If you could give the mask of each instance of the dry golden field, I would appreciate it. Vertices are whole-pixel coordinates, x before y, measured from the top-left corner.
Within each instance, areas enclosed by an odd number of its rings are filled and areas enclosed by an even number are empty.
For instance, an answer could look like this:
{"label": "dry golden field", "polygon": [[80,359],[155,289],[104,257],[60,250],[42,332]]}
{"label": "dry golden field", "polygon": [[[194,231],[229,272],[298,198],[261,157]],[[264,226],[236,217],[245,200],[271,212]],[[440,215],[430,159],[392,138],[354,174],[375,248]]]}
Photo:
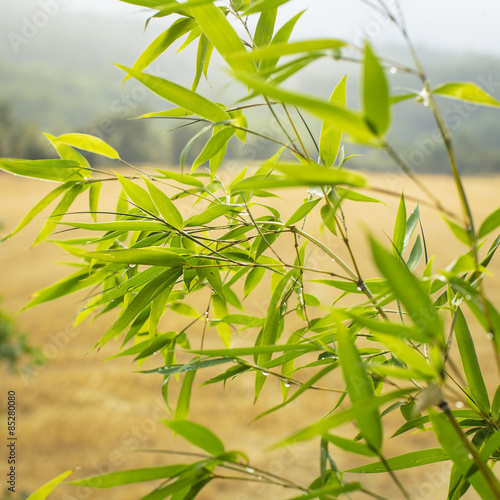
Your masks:
{"label": "dry golden field", "polygon": [[[142,466],[172,463],[177,458],[165,454],[131,453],[131,449],[195,449],[186,445],[158,421],[169,416],[160,394],[161,376],[132,373],[138,368],[128,359],[104,360],[117,351],[118,343],[111,343],[99,352],[83,356],[104,332],[112,318],[105,317],[72,328],[72,316],[81,308],[85,294],[77,294],[29,310],[15,317],[20,329],[29,333],[33,344],[39,346],[50,360],[46,366],[36,367],[30,376],[17,377],[2,371],[1,409],[5,410],[7,390],[16,389],[18,405],[18,490],[30,492],[62,472],[77,467],[74,478]],[[197,389],[192,400],[191,419],[207,426],[222,437],[228,449],[241,449],[248,453],[253,464],[306,485],[317,475],[319,449],[317,441],[286,450],[269,452],[265,449],[294,430],[324,415],[336,401],[336,395],[312,391],[297,402],[266,418],[253,422],[253,417],[280,400],[279,383],[269,380],[257,404],[253,405],[253,378],[247,374],[228,384],[224,391],[219,385]],[[0,246],[0,292],[3,308],[13,314],[26,304],[32,293],[66,274],[69,270],[55,261],[70,261],[56,246],[46,243],[30,248],[37,232],[48,213],[44,213],[22,232]],[[350,238],[364,273],[368,276],[374,272],[366,246],[365,230],[371,231],[384,242],[391,233],[398,199],[384,196],[387,206],[346,202],[345,209],[350,228]],[[0,174],[0,216],[3,234],[12,230],[22,217],[54,185]],[[454,239],[436,211],[422,207],[422,218],[430,256],[436,254],[435,269],[448,265],[465,248]],[[228,500],[282,499],[293,496],[292,492],[256,483],[218,481],[206,488],[198,498]],[[446,463],[438,463],[400,476],[415,498],[444,498]],[[499,205],[500,177],[464,179],[476,219],[480,221]],[[68,487],[58,488],[50,498],[71,500],[98,499],[135,499],[151,490],[150,485],[105,491]],[[427,185],[448,208],[456,209],[458,205],[451,177],[423,177]],[[499,382],[488,342],[481,332],[476,331],[477,346],[489,389],[494,392]],[[406,178],[397,174],[369,174],[370,183],[381,188],[399,191],[404,187],[406,195],[422,196]],[[392,456],[432,442],[430,437],[420,434],[389,442],[386,455]],[[492,264],[488,292],[496,304],[500,306],[499,257]],[[279,205],[284,217],[294,210],[293,199],[303,199],[305,192],[286,190]],[[372,477],[369,482],[387,498],[399,498],[386,478]],[[190,319],[175,315],[165,319],[170,330],[183,327]],[[319,215],[315,212],[307,221],[306,230],[319,235]],[[311,283],[308,292],[328,298],[326,287]],[[351,458],[335,454],[341,469],[356,465]],[[118,193],[112,189],[103,205],[113,207]],[[209,330],[208,346],[220,345],[215,331]],[[341,245],[332,238],[326,238],[327,243],[344,255]],[[346,436],[354,436],[353,425],[340,428]],[[0,458],[0,477],[5,478],[5,458]],[[314,254],[318,265],[331,266]],[[5,420],[3,416],[0,434],[4,440]],[[408,209],[413,209],[414,202],[407,200]],[[250,300],[249,309],[259,306]],[[350,474],[348,480],[357,480],[356,475]],[[195,382],[203,383],[200,373]],[[147,366],[159,366],[152,360]],[[292,249],[282,248],[284,255]]]}

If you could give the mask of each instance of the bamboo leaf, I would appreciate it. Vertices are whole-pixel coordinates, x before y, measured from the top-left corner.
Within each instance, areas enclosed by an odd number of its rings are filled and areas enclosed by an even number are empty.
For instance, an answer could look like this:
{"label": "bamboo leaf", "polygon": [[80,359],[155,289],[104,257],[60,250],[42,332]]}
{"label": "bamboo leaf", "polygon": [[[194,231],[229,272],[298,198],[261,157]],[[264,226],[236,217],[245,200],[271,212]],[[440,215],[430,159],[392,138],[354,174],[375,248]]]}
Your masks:
{"label": "bamboo leaf", "polygon": [[197,371],[193,370],[185,373],[183,381],[180,392],[178,397],[177,404],[174,416],[174,419],[182,421],[187,419],[189,412],[191,396],[192,387]]}
{"label": "bamboo leaf", "polygon": [[244,73],[239,71],[235,73],[236,77],[256,91],[258,93],[281,102],[288,103],[298,106],[326,121],[334,124],[338,129],[343,131],[352,136],[358,141],[375,145],[375,134],[370,129],[363,118],[357,113],[353,111],[331,103],[302,94],[284,90],[250,73]]}
{"label": "bamboo leaf", "polygon": [[456,340],[469,389],[476,405],[486,413],[490,413],[490,403],[487,391],[477,356],[475,346],[464,315],[460,308],[457,308],[454,329]]}
{"label": "bamboo leaf", "polygon": [[26,160],[2,158],[0,161],[0,169],[18,176],[27,177],[32,177],[40,179],[59,182],[82,181],[84,177],[79,173],[80,167],[78,162],[59,159],[51,160]]}
{"label": "bamboo leaf", "polygon": [[[155,39],[141,55],[131,68],[137,71],[142,71],[161,55],[171,44],[196,26],[195,20],[188,18],[182,18],[177,20],[165,31]],[[124,77],[124,82],[128,80],[132,75],[128,74]]]}
{"label": "bamboo leaf", "polygon": [[113,159],[120,159],[118,152],[101,139],[97,137],[85,134],[77,133],[65,134],[57,137],[52,141],[55,143],[61,143],[96,154]]}
{"label": "bamboo leaf", "polygon": [[141,187],[136,184],[130,180],[124,177],[118,173],[115,173],[121,185],[127,196],[138,208],[142,209],[146,212],[156,215],[158,215],[158,211],[149,193]]}
{"label": "bamboo leaf", "polygon": [[[372,383],[369,378],[366,369],[356,348],[349,332],[341,322],[337,322],[338,329],[337,333],[339,358],[345,383],[351,402],[354,404],[360,401],[367,401],[375,397]],[[382,444],[382,428],[380,416],[377,408],[358,414],[356,421],[363,436],[370,445],[370,446],[379,451]]]}
{"label": "bamboo leaf", "polygon": [[167,80],[152,75],[146,74],[118,64],[116,66],[125,71],[145,85],[149,89],[163,98],[201,117],[213,122],[223,122],[231,119],[229,114],[219,105],[194,92]]}
{"label": "bamboo leaf", "polygon": [[164,420],[165,425],[186,440],[210,454],[216,456],[225,452],[225,448],[221,440],[212,432],[207,428],[193,422],[185,421],[172,421]]}
{"label": "bamboo leaf", "polygon": [[318,199],[305,202],[294,212],[290,218],[286,221],[285,226],[289,226],[294,224],[300,221],[306,217],[314,208],[321,200],[319,197]]}
{"label": "bamboo leaf", "polygon": [[198,168],[202,164],[212,159],[221,150],[226,147],[228,142],[235,133],[235,129],[230,127],[225,127],[215,133],[207,142],[205,146],[199,155],[195,160],[192,167],[192,172]]}
{"label": "bamboo leaf", "polygon": [[33,207],[24,217],[21,221],[12,232],[0,239],[0,242],[6,241],[16,234],[26,226],[43,210],[48,206],[60,195],[73,186],[73,183],[66,183],[57,187],[48,194]]}
{"label": "bamboo leaf", "polygon": [[489,94],[473,83],[469,82],[450,82],[441,85],[434,89],[431,93],[454,99],[458,99],[480,105],[496,107],[500,107],[500,102],[499,102]]}
{"label": "bamboo leaf", "polygon": [[386,459],[386,465],[380,461],[347,470],[346,472],[355,473],[387,473],[387,467],[394,471],[399,470],[417,467],[433,463],[449,460],[449,456],[444,451],[439,448],[431,449],[422,450],[408,453]]}
{"label": "bamboo leaf", "polygon": [[366,42],[365,47],[365,55],[363,69],[363,98],[365,117],[367,122],[376,135],[381,136],[385,133],[389,126],[390,122],[390,110],[389,93],[386,79],[382,68],[370,45]]}
{"label": "bamboo leaf", "polygon": [[500,209],[497,209],[486,218],[483,222],[480,228],[478,235],[479,238],[483,238],[491,232],[497,229],[500,225]]}
{"label": "bamboo leaf", "polygon": [[206,4],[191,8],[190,13],[196,20],[199,26],[205,35],[219,53],[228,63],[234,71],[240,71],[255,72],[255,67],[253,63],[247,59],[241,58],[230,58],[231,55],[245,50],[244,46],[238,35],[219,8],[210,2]]}
{"label": "bamboo leaf", "polygon": [[402,194],[399,205],[394,228],[392,241],[393,245],[393,252],[396,257],[402,254],[407,229],[406,212],[406,206],[404,196],[404,194]]}
{"label": "bamboo leaf", "polygon": [[56,487],[68,476],[73,473],[72,469],[61,474],[38,489],[27,498],[27,500],[45,500]]}
{"label": "bamboo leaf", "polygon": [[145,179],[147,187],[153,201],[164,220],[173,227],[177,229],[183,229],[184,223],[182,216],[177,208],[167,195],[151,182],[149,180]]}
{"label": "bamboo leaf", "polygon": [[374,240],[371,239],[372,252],[377,266],[387,280],[396,297],[400,300],[412,318],[417,328],[425,335],[429,338],[435,338],[439,343],[444,343],[443,337],[442,322],[429,296],[425,293],[418,280],[414,275],[409,272],[403,264]]}
{"label": "bamboo leaf", "polygon": [[[320,137],[320,142],[319,146],[321,162],[326,167],[331,167],[334,163],[339,151],[342,134],[342,131],[337,129],[332,121],[323,121]],[[329,100],[329,104],[333,104],[345,108],[346,104],[346,76],[344,76],[333,91]]]}
{"label": "bamboo leaf", "polygon": [[179,475],[190,467],[190,465],[171,465],[162,467],[143,468],[109,473],[69,482],[68,484],[78,486],[84,486],[94,488],[106,489],[122,485],[132,484],[160,479],[168,479]]}

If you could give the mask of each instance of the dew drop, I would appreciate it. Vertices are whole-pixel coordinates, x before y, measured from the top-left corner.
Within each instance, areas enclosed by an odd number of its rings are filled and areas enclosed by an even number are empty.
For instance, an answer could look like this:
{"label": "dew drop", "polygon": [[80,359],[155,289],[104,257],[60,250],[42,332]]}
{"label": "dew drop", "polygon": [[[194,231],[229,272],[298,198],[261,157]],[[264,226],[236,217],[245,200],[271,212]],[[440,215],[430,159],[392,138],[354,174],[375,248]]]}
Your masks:
{"label": "dew drop", "polygon": [[263,479],[262,476],[258,475],[259,476],[256,476],[258,480],[262,480]]}
{"label": "dew drop", "polygon": [[269,374],[268,372],[262,371],[262,373],[261,371],[262,375],[267,377]]}
{"label": "dew drop", "polygon": [[357,290],[360,291],[362,291],[362,288],[359,286],[357,286]]}
{"label": "dew drop", "polygon": [[156,351],[152,354],[156,355],[159,353]]}
{"label": "dew drop", "polygon": [[285,388],[286,387],[290,387],[291,385],[291,383],[287,381],[284,383]]}
{"label": "dew drop", "polygon": [[246,467],[245,470],[249,473],[254,473],[255,471],[254,469],[250,467]]}
{"label": "dew drop", "polygon": [[333,261],[331,262],[335,262],[335,259],[334,258],[330,259]]}
{"label": "dew drop", "polygon": [[470,301],[472,299],[471,295],[466,295],[465,297],[466,301]]}
{"label": "dew drop", "polygon": [[459,402],[456,402],[455,406],[460,409],[464,407],[464,405],[461,401],[457,401]]}
{"label": "dew drop", "polygon": [[492,333],[490,332],[489,331],[486,335],[486,336],[489,340],[493,340],[494,337]]}
{"label": "dew drop", "polygon": [[396,74],[398,71],[399,70],[395,67],[391,67],[390,69],[390,73],[392,74]]}
{"label": "dew drop", "polygon": [[205,319],[207,323],[208,321],[209,323],[210,319],[207,315]]}
{"label": "dew drop", "polygon": [[472,454],[470,453],[468,453],[467,456],[471,461],[473,458]]}
{"label": "dew drop", "polygon": [[439,277],[438,275],[438,280],[442,282],[446,282],[447,281],[445,276],[440,275]]}
{"label": "dew drop", "polygon": [[129,268],[135,268],[137,265],[138,264],[129,264]]}

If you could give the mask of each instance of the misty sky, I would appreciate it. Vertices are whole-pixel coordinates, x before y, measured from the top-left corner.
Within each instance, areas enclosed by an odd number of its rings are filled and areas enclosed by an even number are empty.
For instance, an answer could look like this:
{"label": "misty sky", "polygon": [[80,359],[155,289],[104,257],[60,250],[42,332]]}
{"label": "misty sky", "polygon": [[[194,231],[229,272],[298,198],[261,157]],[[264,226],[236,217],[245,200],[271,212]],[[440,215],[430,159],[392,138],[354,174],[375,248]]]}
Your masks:
{"label": "misty sky", "polygon": [[[455,52],[474,51],[500,55],[500,31],[498,27],[500,19],[500,2],[496,0],[477,0],[473,2],[462,0],[401,0],[401,5],[411,37],[415,43],[430,45]],[[400,39],[397,33],[370,9],[358,0],[295,0],[285,7],[284,14],[297,12],[308,6],[309,10],[303,17],[297,28],[296,36],[303,37],[317,36],[330,37],[341,37],[352,41],[362,39],[364,32],[380,43],[394,43]],[[64,6],[66,10],[78,10],[93,11],[117,16],[136,17],[140,20],[145,18],[147,10],[115,0],[72,0]],[[395,5],[395,0],[386,0],[387,6]]]}

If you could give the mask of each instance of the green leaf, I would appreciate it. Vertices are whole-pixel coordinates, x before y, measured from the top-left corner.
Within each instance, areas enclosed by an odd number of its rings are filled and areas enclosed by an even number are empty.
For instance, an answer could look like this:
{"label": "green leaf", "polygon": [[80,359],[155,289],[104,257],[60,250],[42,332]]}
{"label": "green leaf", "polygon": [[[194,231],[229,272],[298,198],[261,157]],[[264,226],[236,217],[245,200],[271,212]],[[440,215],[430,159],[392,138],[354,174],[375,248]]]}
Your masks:
{"label": "green leaf", "polygon": [[161,173],[165,178],[174,180],[182,184],[193,186],[199,188],[204,188],[203,182],[196,178],[191,175],[181,174],[177,172],[173,172],[171,171],[158,169],[157,171]]}
{"label": "green leaf", "polygon": [[277,13],[277,8],[272,8],[266,10],[262,12],[260,16],[256,28],[254,38],[254,42],[257,47],[267,46],[272,40]]}
{"label": "green leaf", "polygon": [[300,221],[306,217],[321,200],[320,198],[314,200],[308,201],[302,204],[285,223],[285,226],[289,226],[294,224]]}
{"label": "green leaf", "polygon": [[213,135],[207,142],[205,146],[199,155],[193,163],[192,170],[193,171],[201,165],[211,159],[224,148],[226,147],[228,142],[235,133],[235,129],[230,127],[224,127]]}
{"label": "green leaf", "polygon": [[[277,44],[284,44],[286,45],[297,22],[305,11],[301,11],[296,15],[285,23],[277,32],[271,42],[272,45]],[[273,71],[279,61],[281,54],[274,58],[275,59],[267,58],[260,62],[260,71],[269,73],[269,72]]]}
{"label": "green leaf", "polygon": [[26,160],[2,158],[0,161],[0,169],[18,176],[28,177],[32,177],[40,179],[59,182],[82,181],[84,177],[79,173],[80,167],[78,162],[57,159],[49,160]]}
{"label": "green leaf", "polygon": [[50,134],[44,133],[44,136],[48,139],[51,144],[56,150],[61,158],[65,160],[74,161],[78,163],[81,167],[86,169],[90,169],[90,165],[87,159],[83,155],[78,152],[72,147],[66,144],[62,143],[56,141],[56,137]]}
{"label": "green leaf", "polygon": [[178,398],[174,418],[176,420],[186,420],[188,416],[189,412],[191,396],[192,387],[197,371],[195,370],[186,372],[184,376],[183,382],[181,388]]}
{"label": "green leaf", "polygon": [[61,247],[70,253],[77,256],[90,258],[98,261],[111,262],[126,264],[138,264],[171,267],[181,267],[187,263],[181,255],[163,247],[150,247],[142,249],[134,249],[114,250],[90,252],[67,245],[63,243],[58,243]]}
{"label": "green leaf", "polygon": [[[330,434],[324,434],[323,439],[348,452],[369,457],[376,456],[376,453],[369,447],[363,443]],[[351,470],[350,472],[356,472]]]}
{"label": "green leaf", "polygon": [[213,205],[203,212],[188,219],[185,225],[188,227],[202,226],[224,215],[228,215],[234,211],[234,208],[223,204],[216,204],[218,205]]}
{"label": "green leaf", "polygon": [[74,185],[71,183],[66,183],[57,187],[48,194],[33,207],[25,216],[12,232],[0,239],[0,242],[6,241],[16,234],[26,226],[43,210],[62,193],[72,187]]}
{"label": "green leaf", "polygon": [[85,134],[77,133],[66,134],[56,137],[53,142],[56,143],[60,143],[75,147],[89,152],[113,159],[120,159],[118,152],[101,139],[97,137]]}
{"label": "green leaf", "polygon": [[[165,31],[155,39],[141,55],[131,68],[137,71],[141,71],[151,64],[155,60],[175,41],[196,26],[195,20],[188,18],[182,18],[177,20]],[[124,82],[128,80],[132,75],[128,74],[124,77]]]}
{"label": "green leaf", "polygon": [[285,56],[300,53],[305,53],[310,54],[311,52],[335,49],[339,49],[348,45],[346,42],[336,39],[319,39],[315,40],[309,40],[297,42],[286,43],[273,43],[265,47],[256,48],[250,52],[244,51],[245,52],[236,53],[231,57],[234,59],[246,59],[257,60],[276,59]]}
{"label": "green leaf", "polygon": [[415,327],[387,321],[380,321],[364,316],[359,315],[349,311],[346,311],[346,315],[354,320],[359,324],[371,330],[371,331],[383,333],[391,336],[413,340],[417,342],[428,342],[432,339],[422,334],[422,332]]}
{"label": "green leaf", "polygon": [[365,55],[363,69],[363,98],[365,118],[370,127],[377,136],[382,136],[388,128],[390,123],[390,110],[389,93],[386,79],[382,67],[367,41],[365,45]]}
{"label": "green leaf", "polygon": [[285,446],[302,441],[308,440],[318,435],[323,435],[331,429],[350,421],[365,417],[376,411],[378,416],[378,408],[386,403],[396,401],[414,391],[416,389],[405,389],[396,391],[380,396],[374,396],[360,400],[347,409],[330,415],[311,425],[293,434],[273,447],[278,447]]}
{"label": "green leaf", "polygon": [[68,484],[78,486],[83,486],[102,489],[160,479],[168,479],[179,475],[190,467],[186,465],[170,465],[161,467],[143,468],[109,473],[69,482]]}
{"label": "green leaf", "polygon": [[337,128],[351,135],[357,140],[366,143],[374,144],[375,134],[370,129],[363,118],[358,113],[334,104],[302,94],[284,90],[271,83],[266,83],[265,80],[249,73],[236,72],[236,77],[256,91],[258,93],[281,102],[288,103],[298,106],[326,121],[334,124]]}
{"label": "green leaf", "polygon": [[409,270],[413,272],[419,263],[422,257],[423,253],[423,248],[420,234],[419,234],[411,251],[407,262],[407,266]]}
{"label": "green leaf", "polygon": [[405,308],[412,318],[417,328],[425,335],[430,338],[434,338],[439,342],[444,344],[442,324],[441,320],[429,296],[425,293],[418,280],[402,263],[380,245],[373,239],[371,239],[372,252],[377,266],[387,280],[397,298],[401,301]]}
{"label": "green leaf", "polygon": [[106,271],[95,272],[90,275],[88,269],[83,269],[66,277],[50,286],[38,291],[34,294],[32,299],[28,304],[24,306],[23,311],[34,306],[59,298],[78,291],[88,287],[102,282],[106,276]]}
{"label": "green leaf", "polygon": [[478,235],[479,238],[483,238],[491,232],[497,229],[500,225],[500,209],[497,209],[486,218],[483,222],[480,228]]}
{"label": "green leaf", "polygon": [[164,220],[173,227],[177,229],[183,229],[184,223],[182,216],[176,207],[167,195],[151,182],[149,180],[145,179],[147,187],[153,201]]}
{"label": "green leaf", "polygon": [[56,487],[68,476],[73,473],[72,469],[61,474],[38,489],[27,498],[27,500],[45,500]]}
{"label": "green leaf", "polygon": [[404,194],[402,194],[399,205],[394,228],[392,241],[393,245],[393,252],[396,257],[402,254],[407,227],[406,224],[406,207],[405,203]]}
{"label": "green leaf", "polygon": [[319,489],[314,490],[309,493],[300,495],[287,500],[307,500],[327,498],[323,495],[327,495],[331,498],[336,498],[338,495],[355,491],[362,489],[362,484],[355,482],[351,483],[346,483],[342,485],[326,486]]}
{"label": "green leaf", "polygon": [[490,413],[490,402],[480,366],[476,353],[475,346],[464,315],[460,308],[457,308],[454,326],[454,330],[458,348],[468,386],[474,401],[479,408],[486,413]]}
{"label": "green leaf", "polygon": [[474,104],[487,106],[500,107],[500,103],[489,94],[473,83],[469,82],[450,82],[441,85],[434,89],[431,93],[453,99],[457,99],[474,103]]}
{"label": "green leaf", "polygon": [[443,218],[446,223],[455,236],[463,243],[468,246],[472,245],[473,241],[470,233],[465,229],[448,218],[443,216]]}
{"label": "green leaf", "polygon": [[406,233],[404,239],[403,248],[401,253],[404,253],[409,243],[411,237],[418,222],[420,218],[420,212],[418,203],[416,207],[413,211],[409,217],[406,223]]}
{"label": "green leaf", "polygon": [[227,121],[231,119],[229,114],[219,105],[194,92],[167,80],[151,75],[140,72],[122,65],[117,64],[116,66],[130,74],[159,96],[199,116],[215,123]]}
{"label": "green leaf", "polygon": [[[320,136],[320,142],[319,146],[321,162],[326,167],[331,167],[334,163],[339,151],[342,134],[342,131],[337,129],[333,121],[323,121]],[[329,100],[329,104],[333,104],[338,106],[345,107],[346,105],[346,76],[344,76],[333,91]]]}
{"label": "green leaf", "polygon": [[245,14],[249,15],[255,13],[265,11],[271,9],[275,9],[281,5],[291,0],[255,0],[250,7],[246,9]]}
{"label": "green leaf", "polygon": [[432,448],[424,450],[407,453],[396,457],[387,458],[385,461],[386,465],[380,461],[347,470],[346,472],[355,473],[386,473],[388,469],[393,470],[399,470],[417,467],[428,464],[449,460],[449,456],[439,448],[433,449]]}
{"label": "green leaf", "polygon": [[177,421],[172,421],[164,420],[163,423],[186,440],[210,454],[216,456],[225,452],[224,446],[221,440],[212,432],[207,428],[193,422],[176,420]]}
{"label": "green leaf", "polygon": [[44,225],[34,242],[34,246],[45,240],[56,227],[58,223],[77,197],[83,190],[85,186],[79,183],[74,185],[65,192],[57,206],[55,208],[48,221]]}
{"label": "green leaf", "polygon": [[102,182],[95,182],[90,185],[89,192],[89,209],[91,213],[91,216],[95,222],[97,221],[98,201],[99,203],[100,192],[102,188]]}
{"label": "green leaf", "polygon": [[[341,322],[337,323],[338,330],[337,334],[339,358],[345,383],[350,399],[353,404],[361,401],[366,401],[375,397],[372,383],[368,376],[366,368],[362,361],[358,351],[355,346],[350,333]],[[379,451],[382,444],[382,428],[380,416],[377,409],[371,409],[359,414],[356,419],[356,421],[363,436],[370,445],[370,446]]]}
{"label": "green leaf", "polygon": [[158,211],[149,193],[141,187],[136,184],[130,180],[124,177],[118,173],[115,173],[120,183],[128,198],[139,208],[151,214],[158,215]]}
{"label": "green leaf", "polygon": [[191,8],[190,13],[196,20],[199,26],[205,35],[219,53],[228,63],[234,71],[238,71],[255,72],[255,67],[253,63],[247,59],[243,58],[230,58],[231,55],[245,50],[243,43],[238,35],[219,8],[211,2],[210,3]]}
{"label": "green leaf", "polygon": [[[462,475],[467,477],[467,481],[471,484],[483,499],[493,498],[497,498],[500,487],[498,481],[486,465],[484,469],[488,475],[488,481],[477,468],[474,473],[470,470],[475,467],[475,463],[471,456],[468,447],[465,445],[455,429],[444,413],[438,413],[429,407],[429,414],[433,425],[433,429],[444,452],[448,454],[450,458],[460,471]],[[475,445],[469,444],[472,448]],[[493,490],[489,484],[493,485]]]}
{"label": "green leaf", "polygon": [[59,225],[69,226],[82,229],[94,231],[118,231],[122,232],[135,231],[163,231],[170,232],[170,228],[161,222],[137,219],[138,220],[126,220],[106,222],[72,222],[68,221],[58,222]]}
{"label": "green leaf", "polygon": [[168,269],[147,283],[133,299],[130,303],[101,339],[93,346],[100,348],[110,340],[121,333],[146,307],[150,306],[152,300],[175,282],[181,274],[181,271],[177,269]]}
{"label": "green leaf", "polygon": [[312,164],[307,166],[300,164],[289,164],[281,163],[274,166],[276,170],[283,172],[286,176],[278,176],[271,174],[267,175],[263,174],[244,179],[234,185],[232,189],[233,192],[246,189],[260,189],[300,186],[336,185],[340,184],[360,187],[366,184],[365,178],[359,174],[336,169],[326,169],[317,165]]}

